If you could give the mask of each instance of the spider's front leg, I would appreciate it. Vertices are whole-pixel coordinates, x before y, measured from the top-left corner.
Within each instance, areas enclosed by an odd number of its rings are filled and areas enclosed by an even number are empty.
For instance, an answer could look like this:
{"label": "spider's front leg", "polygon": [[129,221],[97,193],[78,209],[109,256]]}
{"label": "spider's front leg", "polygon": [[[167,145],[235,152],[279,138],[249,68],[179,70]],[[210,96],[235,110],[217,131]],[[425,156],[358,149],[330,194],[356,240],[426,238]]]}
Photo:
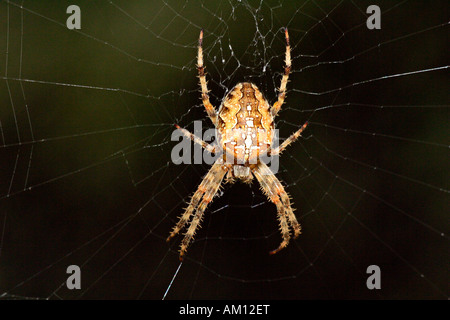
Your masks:
{"label": "spider's front leg", "polygon": [[294,232],[294,238],[301,234],[301,227],[294,214],[291,205],[289,196],[280,182],[265,163],[260,162],[253,172],[260,184],[263,191],[269,199],[272,202],[276,205],[277,209],[278,218],[283,239],[278,248],[270,252],[270,254],[275,254],[287,246],[290,240],[290,236],[289,223]]}
{"label": "spider's front leg", "polygon": [[206,208],[216,194],[229,167],[223,165],[223,159],[218,159],[204,178],[191,199],[190,203],[186,210],[183,214],[167,239],[167,242],[182,229],[189,220],[195,209],[196,212],[184,237],[181,243],[180,252],[180,260],[182,260],[190,243],[193,238],[198,227],[201,221]]}

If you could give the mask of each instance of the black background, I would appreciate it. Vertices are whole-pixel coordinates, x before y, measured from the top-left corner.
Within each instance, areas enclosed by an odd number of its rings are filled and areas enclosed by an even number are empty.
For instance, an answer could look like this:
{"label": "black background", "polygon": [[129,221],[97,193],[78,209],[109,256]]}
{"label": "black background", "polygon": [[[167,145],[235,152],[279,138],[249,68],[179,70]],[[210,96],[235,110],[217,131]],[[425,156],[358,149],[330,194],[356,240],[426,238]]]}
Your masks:
{"label": "black background", "polygon": [[[0,196],[0,295],[7,299],[161,299],[167,291],[166,299],[446,299],[448,295],[448,101],[448,20],[448,2],[404,1],[305,1],[184,2],[102,1],[23,1],[0,2],[1,85]],[[304,233],[276,256],[266,254],[280,243],[275,206],[266,200],[256,184],[226,186],[207,211],[201,228],[177,274],[179,236],[167,245],[165,239],[208,169],[207,165],[174,165],[170,158],[174,122],[192,131],[194,120],[203,120],[204,129],[211,127],[201,104],[195,66],[196,42],[201,27],[205,29],[204,50],[212,103],[217,107],[229,88],[241,81],[251,81],[258,85],[271,103],[275,101],[284,61],[283,26],[289,27],[294,62],[286,102],[276,121],[283,139],[308,120],[310,124],[302,138],[282,154],[279,177],[292,197]],[[70,291],[65,288],[66,268],[73,263],[82,268],[82,291]],[[66,9],[71,3],[81,6],[82,30],[72,32],[65,27]],[[367,30],[365,9],[371,4],[378,4],[382,11],[382,30]],[[366,289],[366,267],[378,264],[382,274],[382,290]]]}

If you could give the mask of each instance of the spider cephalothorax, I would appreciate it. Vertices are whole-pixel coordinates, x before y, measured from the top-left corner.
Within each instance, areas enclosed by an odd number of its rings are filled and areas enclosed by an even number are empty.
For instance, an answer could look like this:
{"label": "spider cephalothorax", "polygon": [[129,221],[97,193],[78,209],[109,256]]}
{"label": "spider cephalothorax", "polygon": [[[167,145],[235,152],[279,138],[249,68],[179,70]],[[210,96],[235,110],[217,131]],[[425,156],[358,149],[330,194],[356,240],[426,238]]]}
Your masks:
{"label": "spider cephalothorax", "polygon": [[216,128],[218,145],[214,146],[208,144],[188,131],[177,126],[182,133],[210,152],[215,153],[220,152],[221,156],[216,160],[192,197],[189,205],[173,229],[167,240],[176,235],[191,219],[189,227],[182,241],[180,251],[180,259],[182,259],[198,227],[206,208],[217,192],[224,178],[230,183],[238,179],[249,183],[255,176],[259,183],[264,193],[277,206],[277,212],[283,239],[279,247],[271,252],[272,255],[287,246],[290,239],[290,226],[296,238],[301,232],[301,228],[294,215],[289,196],[280,182],[265,163],[259,160],[262,155],[278,155],[291,143],[297,139],[306,127],[306,123],[279,146],[274,148],[272,144],[274,133],[274,119],[283,104],[286,93],[286,86],[291,66],[291,62],[288,32],[285,28],[286,48],[285,67],[279,90],[278,101],[271,107],[256,85],[247,82],[239,83],[227,94],[217,112],[210,102],[208,92],[203,61],[202,43],[203,39],[203,29],[199,39],[197,65],[202,93],[202,100],[208,115]]}

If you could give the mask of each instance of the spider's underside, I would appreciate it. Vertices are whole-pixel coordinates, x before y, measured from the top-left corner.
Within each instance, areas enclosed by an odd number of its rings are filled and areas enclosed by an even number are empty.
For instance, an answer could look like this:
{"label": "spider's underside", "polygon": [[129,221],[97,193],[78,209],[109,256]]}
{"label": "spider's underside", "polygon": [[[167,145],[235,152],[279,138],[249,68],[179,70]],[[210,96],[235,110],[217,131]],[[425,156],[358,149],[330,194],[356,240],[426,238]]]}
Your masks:
{"label": "spider's underside", "polygon": [[269,253],[274,254],[288,245],[290,238],[290,226],[296,238],[301,232],[301,228],[294,215],[289,196],[280,182],[265,163],[259,160],[261,156],[266,154],[274,156],[281,153],[287,146],[298,138],[307,125],[306,123],[279,146],[272,149],[272,144],[274,133],[274,119],[283,104],[286,93],[286,88],[291,66],[291,62],[288,32],[285,28],[286,46],[286,64],[280,85],[278,99],[272,107],[268,103],[256,85],[247,82],[239,83],[226,95],[217,113],[209,100],[202,49],[203,29],[200,33],[197,64],[202,94],[202,100],[208,115],[216,128],[218,145],[214,147],[201,140],[188,131],[177,126],[184,134],[210,152],[221,152],[222,156],[218,158],[204,178],[191,199],[190,203],[167,239],[168,241],[177,234],[191,219],[190,224],[181,243],[180,254],[180,260],[182,260],[190,243],[194,236],[207,206],[212,200],[219,189],[224,178],[228,182],[233,182],[238,179],[249,183],[255,176],[266,196],[277,206],[277,213],[283,240],[277,249]]}

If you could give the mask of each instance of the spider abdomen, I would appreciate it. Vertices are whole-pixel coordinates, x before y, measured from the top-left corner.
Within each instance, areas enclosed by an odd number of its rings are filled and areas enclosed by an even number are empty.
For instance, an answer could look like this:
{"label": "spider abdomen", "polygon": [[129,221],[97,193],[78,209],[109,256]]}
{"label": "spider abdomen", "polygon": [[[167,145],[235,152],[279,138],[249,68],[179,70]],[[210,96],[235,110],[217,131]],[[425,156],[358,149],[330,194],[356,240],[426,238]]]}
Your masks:
{"label": "spider abdomen", "polygon": [[273,137],[273,120],[269,110],[269,105],[267,101],[259,90],[256,85],[249,83],[238,83],[226,96],[218,112],[218,139],[224,151],[225,161],[228,163],[237,164],[246,166],[257,163],[260,156],[266,154],[270,149]]}

